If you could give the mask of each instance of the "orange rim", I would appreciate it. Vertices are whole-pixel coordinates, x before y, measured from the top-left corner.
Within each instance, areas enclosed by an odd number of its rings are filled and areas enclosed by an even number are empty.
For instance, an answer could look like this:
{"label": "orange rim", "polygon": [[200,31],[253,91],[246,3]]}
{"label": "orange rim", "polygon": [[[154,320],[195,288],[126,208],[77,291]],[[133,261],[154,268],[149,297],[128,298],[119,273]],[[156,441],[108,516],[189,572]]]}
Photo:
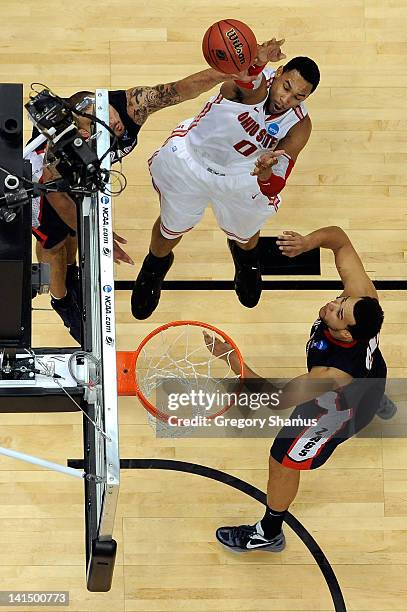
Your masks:
{"label": "orange rim", "polygon": [[[239,376],[240,380],[237,393],[239,395],[243,386],[244,366],[243,357],[237,345],[230,336],[216,327],[210,324],[198,321],[187,320],[176,321],[165,324],[157,328],[148,334],[142,341],[134,353],[131,354],[134,356],[134,362],[133,394],[137,395],[139,399],[147,411],[155,417],[164,421],[168,421],[169,416],[159,410],[145,397],[138,384],[137,377],[137,360],[142,350],[149,340],[161,332],[171,327],[188,326],[188,325],[205,328],[214,332],[223,338],[234,350],[239,360],[240,368]],[[223,414],[235,404],[231,404],[223,408],[215,414],[206,418],[212,419]]]}

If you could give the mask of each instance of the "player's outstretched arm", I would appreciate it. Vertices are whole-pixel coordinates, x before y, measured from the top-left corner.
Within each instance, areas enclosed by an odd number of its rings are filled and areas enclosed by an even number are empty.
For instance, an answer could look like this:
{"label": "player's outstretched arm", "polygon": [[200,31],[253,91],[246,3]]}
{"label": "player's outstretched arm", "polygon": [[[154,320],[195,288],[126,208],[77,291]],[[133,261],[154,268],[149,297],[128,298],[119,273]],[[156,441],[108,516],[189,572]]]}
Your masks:
{"label": "player's outstretched arm", "polygon": [[343,295],[356,297],[365,295],[371,297],[377,298],[378,296],[375,288],[371,280],[367,274],[360,258],[347,235],[342,228],[335,226],[330,226],[319,229],[305,236],[292,231],[288,231],[279,236],[277,243],[281,251],[289,257],[293,257],[307,251],[317,248],[324,248],[332,250],[334,254],[336,267],[344,285]]}
{"label": "player's outstretched arm", "polygon": [[[290,380],[282,387],[278,387],[262,377],[244,363],[244,378],[246,388],[253,393],[279,394],[279,404],[273,408],[284,410],[306,402],[316,398],[327,392],[352,382],[352,377],[338,369],[329,367],[315,367],[309,372]],[[240,362],[230,345],[210,335],[203,331],[204,340],[209,351],[215,356],[228,362],[237,375],[240,371]]]}
{"label": "player's outstretched arm", "polygon": [[319,397],[325,393],[347,385],[352,381],[352,377],[348,374],[335,368],[329,367],[314,367],[311,371],[295,378],[287,382],[279,391],[279,403],[276,408],[282,410],[288,409],[310,401]]}
{"label": "player's outstretched arm", "polygon": [[178,104],[184,101],[194,98],[227,80],[232,80],[240,77],[250,83],[255,77],[248,76],[244,73],[236,74],[224,74],[209,68],[172,83],[160,84],[152,87],[146,86],[134,87],[126,91],[127,99],[127,110],[129,115],[137,125],[141,125],[145,122],[149,115],[161,109]]}
{"label": "player's outstretched arm", "polygon": [[[225,91],[230,92],[225,96],[233,95],[235,90],[243,91],[242,95],[253,94],[252,89],[245,89],[236,85],[236,79],[242,84],[249,84],[257,78],[256,74],[249,75],[246,71],[236,74],[224,74],[209,68],[177,81],[165,84],[160,84],[152,87],[148,86],[142,86],[131,88],[126,91],[129,115],[137,125],[141,125],[145,122],[149,115],[159,110],[194,98],[218,85],[223,82],[227,83],[229,88]],[[280,51],[285,39],[279,40],[273,39],[258,46],[255,64],[263,66],[270,61],[278,61],[287,57]],[[225,95],[223,89],[221,94]]]}
{"label": "player's outstretched arm", "polygon": [[255,166],[251,174],[257,177],[259,186],[262,193],[268,196],[276,196],[283,190],[290,175],[293,169],[298,156],[307,143],[311,134],[312,128],[312,124],[308,114],[304,119],[297,123],[279,143],[280,150],[276,151],[272,151],[262,154],[256,161]]}

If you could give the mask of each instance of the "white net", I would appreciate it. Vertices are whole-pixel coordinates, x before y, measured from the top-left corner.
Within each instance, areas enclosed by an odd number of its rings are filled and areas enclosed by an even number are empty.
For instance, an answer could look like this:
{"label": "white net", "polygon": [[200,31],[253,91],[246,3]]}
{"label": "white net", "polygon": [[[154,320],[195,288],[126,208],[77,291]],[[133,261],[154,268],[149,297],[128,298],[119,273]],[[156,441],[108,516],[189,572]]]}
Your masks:
{"label": "white net", "polygon": [[167,327],[152,336],[144,345],[139,354],[136,365],[136,378],[143,402],[148,411],[149,421],[154,427],[166,425],[170,417],[178,417],[179,427],[170,426],[174,436],[186,433],[187,421],[199,415],[211,419],[235,403],[241,387],[240,373],[236,373],[232,367],[232,360],[234,366],[241,361],[240,354],[236,346],[229,338],[224,337],[222,332],[206,328],[198,324],[185,323],[181,325]]}

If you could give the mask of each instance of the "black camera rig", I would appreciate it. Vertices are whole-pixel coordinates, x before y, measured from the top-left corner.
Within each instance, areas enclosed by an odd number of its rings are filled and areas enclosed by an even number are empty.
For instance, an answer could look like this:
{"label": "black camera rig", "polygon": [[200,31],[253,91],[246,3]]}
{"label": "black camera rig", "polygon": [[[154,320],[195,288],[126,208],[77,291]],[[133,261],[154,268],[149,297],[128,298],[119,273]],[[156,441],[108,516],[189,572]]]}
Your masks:
{"label": "black camera rig", "polygon": [[[86,98],[75,106],[46,88],[34,93],[25,107],[38,135],[23,151],[23,98],[22,85],[12,84],[0,84],[0,294],[3,299],[0,317],[0,348],[29,348],[31,344],[31,297],[47,285],[46,267],[37,264],[32,271],[31,256],[31,199],[49,192],[67,192],[73,196],[89,195],[100,192],[115,196],[124,189],[125,180],[121,172],[109,171],[102,167],[102,161],[115,148],[117,140],[111,128],[93,115],[83,112],[94,102],[94,98]],[[40,143],[45,143],[48,152],[47,159],[51,159],[59,178],[45,183],[33,182],[30,162],[24,159],[28,152],[33,152]],[[82,136],[76,124],[77,116],[89,117],[94,127],[100,122],[111,135],[110,144],[99,158],[91,140],[97,137],[97,127],[89,141]],[[123,178],[124,183],[119,180],[119,187],[114,194],[107,185],[113,173]]]}
{"label": "black camera rig", "polygon": [[59,187],[65,191],[72,191],[86,193],[90,193],[103,190],[109,178],[108,173],[101,168],[101,161],[93,150],[80,133],[75,123],[74,114],[89,116],[81,111],[81,107],[95,101],[91,97],[73,108],[65,100],[57,96],[48,89],[44,89],[32,97],[25,106],[31,120],[38,131],[46,137],[48,149],[57,163],[56,167],[63,180],[60,186],[57,184],[52,187]]}

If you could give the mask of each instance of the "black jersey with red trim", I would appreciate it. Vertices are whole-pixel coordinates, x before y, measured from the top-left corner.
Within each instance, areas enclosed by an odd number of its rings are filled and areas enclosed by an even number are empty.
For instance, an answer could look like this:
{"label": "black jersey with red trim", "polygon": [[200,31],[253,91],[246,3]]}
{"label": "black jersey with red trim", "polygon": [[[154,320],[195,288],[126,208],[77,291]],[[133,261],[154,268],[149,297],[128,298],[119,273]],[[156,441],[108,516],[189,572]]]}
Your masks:
{"label": "black jersey with red trim", "polygon": [[132,120],[128,114],[127,109],[127,98],[125,90],[118,90],[114,91],[109,91],[109,102],[115,109],[118,113],[124,126],[125,130],[122,136],[118,138],[115,150],[111,154],[111,162],[114,163],[118,161],[127,155],[133,150],[137,143],[137,137],[141,127]]}
{"label": "black jersey with red trim", "polygon": [[329,367],[333,367],[349,374],[354,378],[380,378],[386,376],[386,366],[379,348],[379,337],[377,336],[368,341],[366,340],[355,340],[348,343],[339,341],[332,337],[327,325],[322,320],[318,319],[313,325],[311,331],[309,340],[306,346],[308,371],[317,366]]}

